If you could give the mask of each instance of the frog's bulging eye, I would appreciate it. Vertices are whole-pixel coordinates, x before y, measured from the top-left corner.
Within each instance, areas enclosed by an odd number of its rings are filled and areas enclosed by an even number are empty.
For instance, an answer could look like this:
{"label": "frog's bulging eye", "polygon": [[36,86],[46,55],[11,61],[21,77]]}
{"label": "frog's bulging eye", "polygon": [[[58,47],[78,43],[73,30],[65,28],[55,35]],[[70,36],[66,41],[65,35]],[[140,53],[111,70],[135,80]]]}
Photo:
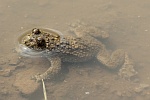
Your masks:
{"label": "frog's bulging eye", "polygon": [[37,35],[41,33],[41,32],[38,28],[34,28],[32,31],[32,35],[33,34]]}

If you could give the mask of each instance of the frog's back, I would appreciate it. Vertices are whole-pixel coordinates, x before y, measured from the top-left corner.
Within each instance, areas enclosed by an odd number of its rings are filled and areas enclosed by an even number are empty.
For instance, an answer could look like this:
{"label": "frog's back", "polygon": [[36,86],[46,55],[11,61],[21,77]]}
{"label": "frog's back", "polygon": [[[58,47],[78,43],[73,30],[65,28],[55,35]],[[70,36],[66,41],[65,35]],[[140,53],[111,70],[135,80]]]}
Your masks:
{"label": "frog's back", "polygon": [[67,62],[81,62],[86,61],[96,56],[100,49],[101,49],[101,45],[100,45],[99,41],[98,41],[91,37],[91,38],[87,36],[83,37],[85,38],[81,37],[75,37],[68,36],[64,37],[61,41],[60,46],[56,49],[58,50],[55,50],[56,55],[54,56],[58,55],[61,59],[62,57],[62,61]]}

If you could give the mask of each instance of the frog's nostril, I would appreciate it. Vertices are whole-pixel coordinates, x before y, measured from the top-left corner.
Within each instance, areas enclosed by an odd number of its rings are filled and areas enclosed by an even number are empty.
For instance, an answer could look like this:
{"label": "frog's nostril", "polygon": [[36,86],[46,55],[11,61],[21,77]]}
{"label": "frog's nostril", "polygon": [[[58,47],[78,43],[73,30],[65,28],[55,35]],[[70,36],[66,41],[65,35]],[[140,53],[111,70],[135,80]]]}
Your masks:
{"label": "frog's nostril", "polygon": [[42,40],[42,37],[37,37],[37,40],[40,41]]}
{"label": "frog's nostril", "polygon": [[41,32],[38,28],[34,28],[32,31],[32,35],[33,34],[37,35],[41,33]]}

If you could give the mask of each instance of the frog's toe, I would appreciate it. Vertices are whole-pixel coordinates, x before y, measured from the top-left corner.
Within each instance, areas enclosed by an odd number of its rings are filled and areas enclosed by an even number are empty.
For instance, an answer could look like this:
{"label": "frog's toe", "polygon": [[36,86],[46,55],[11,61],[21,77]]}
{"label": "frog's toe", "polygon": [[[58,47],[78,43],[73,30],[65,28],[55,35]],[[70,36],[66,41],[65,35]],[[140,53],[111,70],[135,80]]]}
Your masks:
{"label": "frog's toe", "polygon": [[36,75],[31,76],[31,80],[35,80],[37,82],[41,81],[43,79],[40,74],[36,74]]}

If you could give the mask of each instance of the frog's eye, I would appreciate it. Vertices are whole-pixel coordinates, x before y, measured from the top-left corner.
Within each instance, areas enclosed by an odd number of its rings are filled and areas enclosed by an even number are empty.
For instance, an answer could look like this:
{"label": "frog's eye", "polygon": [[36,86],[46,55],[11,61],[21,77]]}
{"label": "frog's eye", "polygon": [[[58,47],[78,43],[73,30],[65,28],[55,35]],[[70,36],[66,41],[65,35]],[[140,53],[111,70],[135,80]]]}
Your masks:
{"label": "frog's eye", "polygon": [[32,35],[33,34],[37,35],[41,33],[41,32],[38,28],[34,28],[32,31]]}

